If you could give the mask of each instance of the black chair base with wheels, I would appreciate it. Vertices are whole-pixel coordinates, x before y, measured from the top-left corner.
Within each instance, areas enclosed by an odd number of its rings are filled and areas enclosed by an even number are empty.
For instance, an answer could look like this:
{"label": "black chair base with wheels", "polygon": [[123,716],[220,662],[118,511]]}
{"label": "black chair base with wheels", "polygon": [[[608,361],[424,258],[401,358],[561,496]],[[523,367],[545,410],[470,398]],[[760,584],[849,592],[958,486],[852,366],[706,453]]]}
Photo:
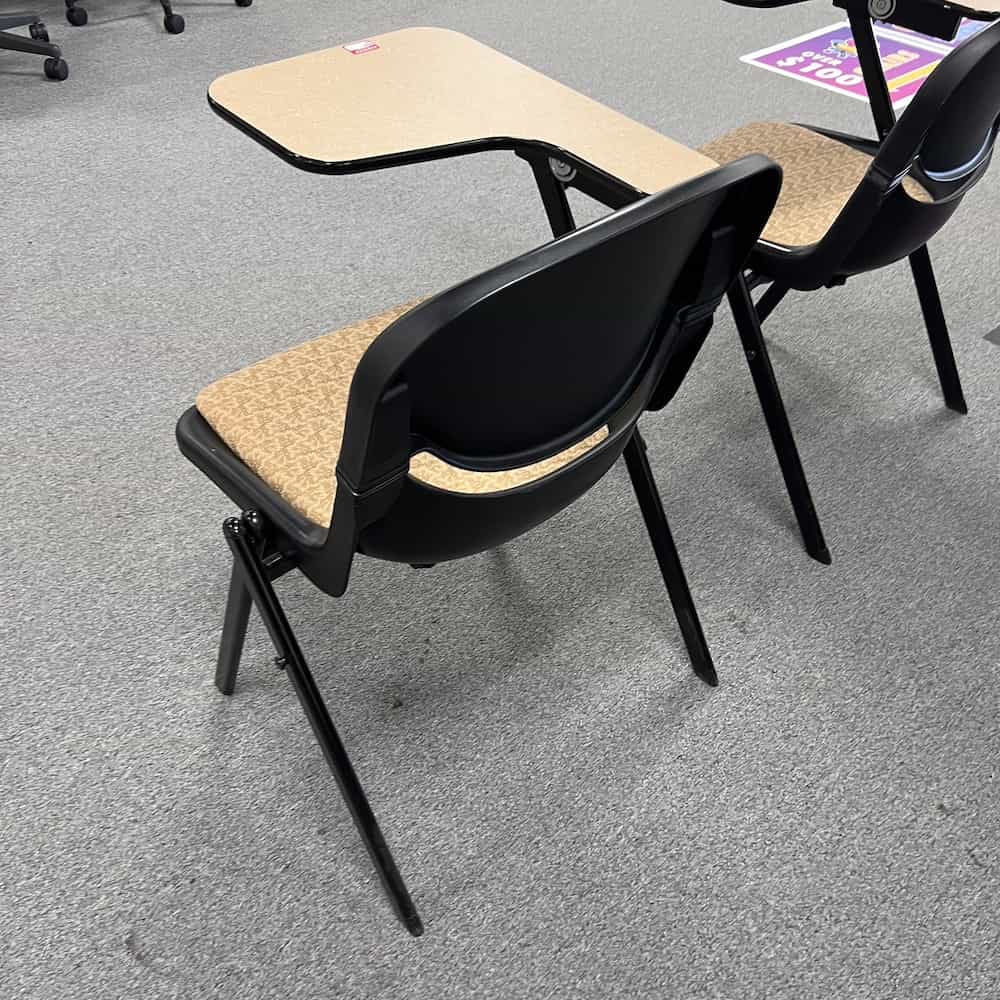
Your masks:
{"label": "black chair base with wheels", "polygon": [[[185,19],[179,14],[174,12],[172,5],[172,0],[159,0],[163,13],[163,22],[165,30],[171,34],[180,34],[185,30],[186,24]],[[88,11],[75,0],[65,0],[67,21],[74,26],[85,26],[88,21]],[[252,5],[253,0],[234,0],[237,7],[248,7]]]}
{"label": "black chair base with wheels", "polygon": [[209,385],[177,424],[180,451],[242,509],[242,515],[226,520],[223,533],[234,560],[215,677],[218,689],[233,693],[251,606],[257,607],[396,914],[411,935],[424,932],[419,917],[273,588],[273,581],[296,569],[329,596],[344,595],[357,556],[424,568],[483,552],[528,533],[582,497],[623,457],[694,672],[710,686],[718,679],[637,426],[642,413],[669,405],[712,327],[715,311],[735,279],[777,199],[781,172],[764,157],[750,157],[634,204],[420,303],[397,308],[259,363]]}
{"label": "black chair base with wheels", "polygon": [[[43,66],[44,75],[49,79],[59,81],[67,80],[69,73],[68,65],[62,57],[61,48],[51,42],[46,28],[39,14],[20,12],[0,14],[0,50],[13,51],[46,56]],[[29,38],[11,33],[10,28],[29,27]]]}
{"label": "black chair base with wheels", "polygon": [[183,32],[185,28],[185,21],[183,17],[173,11],[171,3],[167,0],[160,0],[164,15],[163,20],[165,30],[171,34],[179,34]]}

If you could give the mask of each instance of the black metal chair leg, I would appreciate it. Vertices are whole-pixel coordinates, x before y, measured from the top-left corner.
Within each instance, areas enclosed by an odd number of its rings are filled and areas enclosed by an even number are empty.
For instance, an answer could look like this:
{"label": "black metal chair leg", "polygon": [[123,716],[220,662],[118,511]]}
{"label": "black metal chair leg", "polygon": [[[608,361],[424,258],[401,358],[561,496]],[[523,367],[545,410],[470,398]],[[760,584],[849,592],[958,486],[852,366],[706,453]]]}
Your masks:
{"label": "black metal chair leg", "polygon": [[255,512],[246,512],[241,519],[231,518],[224,523],[224,535],[244,575],[245,583],[265,624],[312,728],[396,915],[411,934],[417,936],[423,933],[422,923],[379,827],[377,821],[321,696],[257,552],[257,544],[263,522]]}
{"label": "black metal chair leg", "polygon": [[226,695],[233,693],[247,630],[252,601],[239,561],[234,559],[216,670],[215,683],[220,692]]}
{"label": "black metal chair leg", "polygon": [[645,443],[636,429],[624,450],[626,464],[643,516],[695,673],[710,686],[717,686],[718,678],[669,527],[660,496],[648,460]]}
{"label": "black metal chair leg", "polygon": [[808,554],[823,564],[831,564],[831,559],[812,500],[805,475],[780,394],[754,305],[745,278],[741,275],[729,290],[728,298],[789,495]]}
{"label": "black metal chair leg", "polygon": [[573,231],[576,227],[564,185],[553,174],[548,156],[534,156],[528,159],[554,236],[559,237]]}
{"label": "black metal chair leg", "polygon": [[774,310],[786,296],[789,290],[788,286],[783,285],[777,282],[773,282],[759,299],[755,307],[759,323],[763,324]]}
{"label": "black metal chair leg", "polygon": [[66,14],[66,19],[69,24],[75,27],[81,27],[87,24],[89,19],[87,10],[81,6],[79,0],[65,0]]}
{"label": "black metal chair leg", "polygon": [[961,414],[967,414],[968,410],[955,360],[931,260],[926,244],[911,255],[909,260],[943,393],[947,407]]}

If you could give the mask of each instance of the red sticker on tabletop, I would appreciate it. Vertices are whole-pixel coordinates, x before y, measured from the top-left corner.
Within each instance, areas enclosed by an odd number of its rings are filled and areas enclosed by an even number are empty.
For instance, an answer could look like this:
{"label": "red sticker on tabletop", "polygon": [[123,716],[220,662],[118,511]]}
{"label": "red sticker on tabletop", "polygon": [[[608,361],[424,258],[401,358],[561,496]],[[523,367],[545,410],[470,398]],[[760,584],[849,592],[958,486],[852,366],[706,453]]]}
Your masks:
{"label": "red sticker on tabletop", "polygon": [[363,40],[347,44],[343,46],[345,50],[353,54],[363,54],[380,49],[379,46],[375,41],[368,39]]}

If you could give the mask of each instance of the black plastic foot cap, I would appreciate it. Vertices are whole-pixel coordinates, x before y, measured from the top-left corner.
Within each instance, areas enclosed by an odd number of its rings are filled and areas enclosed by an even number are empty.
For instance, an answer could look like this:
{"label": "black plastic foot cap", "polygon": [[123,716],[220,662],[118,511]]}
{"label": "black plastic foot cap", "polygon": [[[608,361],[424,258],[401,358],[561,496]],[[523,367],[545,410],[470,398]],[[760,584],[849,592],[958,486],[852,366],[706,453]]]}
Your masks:
{"label": "black plastic foot cap", "polygon": [[708,685],[716,688],[719,684],[717,673],[713,665],[709,664],[698,664],[693,667],[695,674]]}
{"label": "black plastic foot cap", "polygon": [[832,565],[832,557],[827,547],[824,545],[820,547],[809,551],[809,555],[818,562],[825,565]]}

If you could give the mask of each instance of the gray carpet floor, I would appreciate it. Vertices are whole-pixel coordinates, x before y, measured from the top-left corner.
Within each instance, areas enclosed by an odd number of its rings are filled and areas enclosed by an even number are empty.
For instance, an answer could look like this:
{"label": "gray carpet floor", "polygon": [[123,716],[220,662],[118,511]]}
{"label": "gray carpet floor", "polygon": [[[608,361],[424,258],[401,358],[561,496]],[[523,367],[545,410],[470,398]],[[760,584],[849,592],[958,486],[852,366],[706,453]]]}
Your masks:
{"label": "gray carpet floor", "polygon": [[72,66],[67,84],[46,83],[37,58],[0,53],[2,484],[0,995],[6,998],[421,998],[1000,998],[998,710],[1000,516],[1000,348],[985,338],[1000,322],[996,280],[1000,169],[994,169],[933,246],[971,411],[964,419],[945,410],[905,266],[786,303],[768,326],[773,355],[835,562],[825,569],[803,553],[730,317],[723,315],[674,407],[644,424],[655,469],[723,684],[713,692],[693,677],[622,469],[559,518],[503,550],[424,573],[363,561],[346,598],[334,602],[292,577],[278,587],[428,928],[414,941],[394,921],[293,695],[255,618],[236,696],[226,700],[211,685],[229,563],[219,524],[231,507],[175,450],[172,424],[205,383],[248,362],[473,273],[547,238],[526,165],[502,153],[342,179],[300,175],[211,115],[203,96],[212,77],[231,69],[417,23],[460,28],[690,144],[757,116],[866,130],[865,106],[740,64],[739,55],[839,18],[823,1],[768,15],[705,0],[570,3],[260,0],[246,11],[224,2],[179,3],[188,32],[165,36],[153,0],[91,0],[88,28],[68,29],[56,0],[40,3]]}

